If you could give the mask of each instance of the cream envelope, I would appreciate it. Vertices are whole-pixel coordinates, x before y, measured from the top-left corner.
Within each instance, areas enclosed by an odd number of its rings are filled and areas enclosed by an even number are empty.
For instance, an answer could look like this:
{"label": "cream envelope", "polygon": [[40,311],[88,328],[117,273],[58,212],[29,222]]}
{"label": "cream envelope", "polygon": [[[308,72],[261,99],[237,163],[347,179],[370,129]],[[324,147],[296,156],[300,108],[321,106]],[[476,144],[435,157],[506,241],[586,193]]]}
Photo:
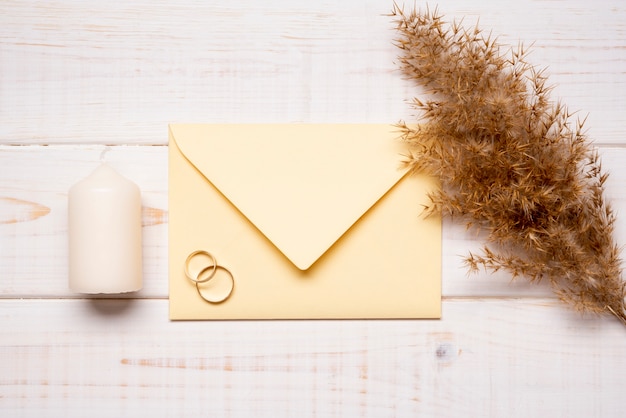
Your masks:
{"label": "cream envelope", "polygon": [[[194,124],[174,124],[169,126],[169,242],[170,318],[174,320],[211,319],[437,318],[441,315],[441,220],[437,217],[424,218],[421,214],[428,192],[439,186],[431,177],[407,174],[400,163],[406,151],[393,125],[254,124],[230,125]],[[194,283],[185,276],[185,260],[195,250],[209,251],[233,275],[234,288],[230,297],[221,303],[210,303],[201,298]]]}

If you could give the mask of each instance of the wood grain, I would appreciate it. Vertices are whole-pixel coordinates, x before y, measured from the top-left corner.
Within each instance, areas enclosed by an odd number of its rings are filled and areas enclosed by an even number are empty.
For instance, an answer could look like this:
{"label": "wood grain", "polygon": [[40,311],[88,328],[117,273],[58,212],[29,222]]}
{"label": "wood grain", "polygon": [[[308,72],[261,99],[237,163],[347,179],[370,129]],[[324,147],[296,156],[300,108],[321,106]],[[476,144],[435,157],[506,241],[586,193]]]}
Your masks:
{"label": "wood grain", "polygon": [[142,195],[143,212],[144,270],[144,287],[142,291],[126,297],[167,297],[167,147],[118,146],[114,147],[94,146],[54,146],[50,147],[34,146],[0,146],[0,165],[3,169],[3,175],[0,179],[0,220],[11,220],[11,222],[0,222],[0,269],[3,279],[0,283],[0,297],[78,297],[69,291],[67,276],[67,192],[72,185],[84,178],[100,164],[102,155],[105,161],[140,187]]}
{"label": "wood grain", "polygon": [[[87,175],[100,164],[100,156],[107,147],[90,145],[33,147],[0,146],[0,164],[7,172],[0,180],[0,245],[5,249],[0,256],[0,269],[5,277],[0,283],[0,297],[78,297],[67,288],[67,192],[71,186]],[[106,161],[128,178],[138,184],[142,191],[144,235],[144,290],[129,296],[143,298],[166,298],[168,294],[167,273],[167,147],[117,146],[105,154]],[[524,280],[512,281],[507,273],[467,275],[467,270],[463,264],[463,257],[471,251],[480,250],[482,242],[479,235],[472,231],[466,231],[463,226],[445,219],[443,231],[443,296],[534,296],[551,297],[551,290],[545,285],[528,285]],[[618,213],[626,212],[626,193],[620,185],[626,183],[626,170],[622,169],[626,154],[626,148],[604,147],[600,148],[604,169],[610,173],[606,195]],[[618,216],[615,237],[620,246],[626,244],[626,218]]]}
{"label": "wood grain", "polygon": [[[532,286],[503,274],[466,276],[461,257],[480,246],[480,237],[447,220],[443,226],[443,319],[436,321],[272,321],[168,322],[167,317],[167,124],[171,122],[368,122],[389,123],[416,118],[407,102],[422,93],[400,75],[396,65],[391,0],[306,1],[284,0],[222,2],[147,0],[52,0],[3,0],[0,5],[0,321],[0,417],[177,416],[366,417],[620,417],[625,414],[626,330],[611,318],[582,318],[556,300],[546,285]],[[493,31],[503,45],[533,44],[530,60],[547,71],[555,96],[587,120],[588,135],[599,146],[605,168],[611,173],[606,191],[617,212],[616,239],[626,245],[626,52],[626,3],[610,0],[520,0],[516,2],[445,0],[429,3],[447,16]],[[67,191],[71,185],[88,175],[103,159],[142,188],[144,237],[144,290],[118,298],[86,298],[67,289]]]}
{"label": "wood grain", "polygon": [[[163,0],[117,0],[105,2],[69,0],[43,3],[35,1],[3,1],[0,5],[0,75],[0,140],[4,143],[57,143],[166,144],[163,128],[168,122],[394,122],[413,117],[407,102],[420,92],[399,74],[395,61],[393,22],[389,16],[392,1],[265,1],[243,0],[230,4],[188,0],[174,3]],[[597,142],[616,143],[622,141],[623,111],[626,107],[626,5],[615,1],[595,1],[593,7],[583,0],[558,1],[474,2],[455,0],[434,3],[450,20],[464,18],[468,26],[479,20],[481,26],[499,36],[502,44],[535,43],[531,61],[548,69],[556,93],[573,109],[588,115]]]}
{"label": "wood grain", "polygon": [[[626,376],[613,370],[624,367],[626,344],[623,327],[617,322],[580,318],[561,309],[551,301],[454,300],[445,302],[442,321],[340,321],[170,322],[161,320],[167,313],[167,301],[109,301],[0,300],[2,355],[0,359],[0,407],[6,416],[183,416],[405,416],[507,416],[618,417],[626,406],[622,390]],[[41,312],[48,314],[46,330],[33,325],[41,321]]]}
{"label": "wood grain", "polygon": [[0,197],[0,211],[3,213],[4,217],[0,219],[0,224],[11,224],[19,222],[27,222],[35,220],[50,213],[50,208],[37,203],[19,199],[7,197]]}

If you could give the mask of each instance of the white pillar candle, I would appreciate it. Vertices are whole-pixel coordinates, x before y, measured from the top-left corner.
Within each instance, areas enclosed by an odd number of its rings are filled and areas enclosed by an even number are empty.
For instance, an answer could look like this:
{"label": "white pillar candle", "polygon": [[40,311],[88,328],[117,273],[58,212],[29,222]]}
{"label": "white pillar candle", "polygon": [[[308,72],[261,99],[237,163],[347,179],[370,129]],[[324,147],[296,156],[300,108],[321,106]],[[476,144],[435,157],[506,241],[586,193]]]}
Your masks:
{"label": "white pillar candle", "polygon": [[122,293],[140,290],[142,286],[142,223],[141,196],[138,186],[118,173],[106,164],[102,164],[90,175],[70,188],[68,201],[69,263],[69,288],[77,293]]}

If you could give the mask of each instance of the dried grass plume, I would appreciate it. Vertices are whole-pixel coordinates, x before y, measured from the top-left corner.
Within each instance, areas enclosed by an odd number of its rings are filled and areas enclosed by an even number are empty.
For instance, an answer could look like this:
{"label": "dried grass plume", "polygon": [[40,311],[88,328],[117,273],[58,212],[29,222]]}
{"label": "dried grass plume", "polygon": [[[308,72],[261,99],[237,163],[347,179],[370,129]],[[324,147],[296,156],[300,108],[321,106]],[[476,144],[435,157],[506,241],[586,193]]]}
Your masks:
{"label": "dried grass plume", "polygon": [[477,27],[466,29],[458,22],[446,23],[436,10],[414,10],[408,13],[395,4],[392,14],[397,24],[396,44],[401,50],[399,62],[404,74],[428,93],[428,99],[414,99],[413,105],[423,118],[420,124],[409,126],[402,121],[399,125],[412,150],[407,162],[413,170],[427,172],[441,179],[442,189],[432,194],[428,211],[440,213],[486,231],[486,241],[481,253],[468,255],[466,262],[470,270],[507,271],[514,277],[521,276],[533,282],[548,280],[559,298],[583,313],[612,314],[626,325],[625,284],[622,280],[619,251],[613,239],[614,214],[603,196],[607,174],[602,171],[598,155],[583,130],[583,121],[572,121],[572,116],[564,105],[550,100],[550,90],[545,73],[526,61],[527,55],[523,46],[505,49]]}

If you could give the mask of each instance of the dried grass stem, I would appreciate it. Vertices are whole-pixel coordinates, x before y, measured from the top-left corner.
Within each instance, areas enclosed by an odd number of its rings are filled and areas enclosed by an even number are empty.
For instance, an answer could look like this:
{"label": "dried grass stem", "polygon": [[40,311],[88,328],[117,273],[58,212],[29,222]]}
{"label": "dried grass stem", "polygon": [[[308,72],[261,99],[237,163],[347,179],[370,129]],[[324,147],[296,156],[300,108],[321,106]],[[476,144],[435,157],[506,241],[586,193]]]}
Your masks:
{"label": "dried grass stem", "polygon": [[441,178],[443,189],[432,194],[428,210],[463,220],[467,225],[487,231],[488,236],[481,254],[469,254],[465,261],[471,272],[484,268],[490,271],[506,270],[514,276],[522,276],[533,282],[547,279],[560,298],[582,312],[613,315],[626,325],[625,286],[621,278],[621,260],[612,236],[616,217],[603,196],[607,174],[603,172],[597,152],[591,145],[583,129],[584,120],[572,121],[572,115],[562,103],[552,102],[545,72],[526,62],[527,50],[522,46],[505,49],[490,35],[485,35],[477,26],[467,29],[457,22],[446,24],[436,10],[405,12],[396,5],[392,13],[396,20],[398,36],[395,43],[400,50],[399,64],[405,75],[427,92],[427,98],[414,98],[413,103],[422,123],[415,126],[399,123],[403,138],[412,146],[407,162],[413,171],[424,171]]}

